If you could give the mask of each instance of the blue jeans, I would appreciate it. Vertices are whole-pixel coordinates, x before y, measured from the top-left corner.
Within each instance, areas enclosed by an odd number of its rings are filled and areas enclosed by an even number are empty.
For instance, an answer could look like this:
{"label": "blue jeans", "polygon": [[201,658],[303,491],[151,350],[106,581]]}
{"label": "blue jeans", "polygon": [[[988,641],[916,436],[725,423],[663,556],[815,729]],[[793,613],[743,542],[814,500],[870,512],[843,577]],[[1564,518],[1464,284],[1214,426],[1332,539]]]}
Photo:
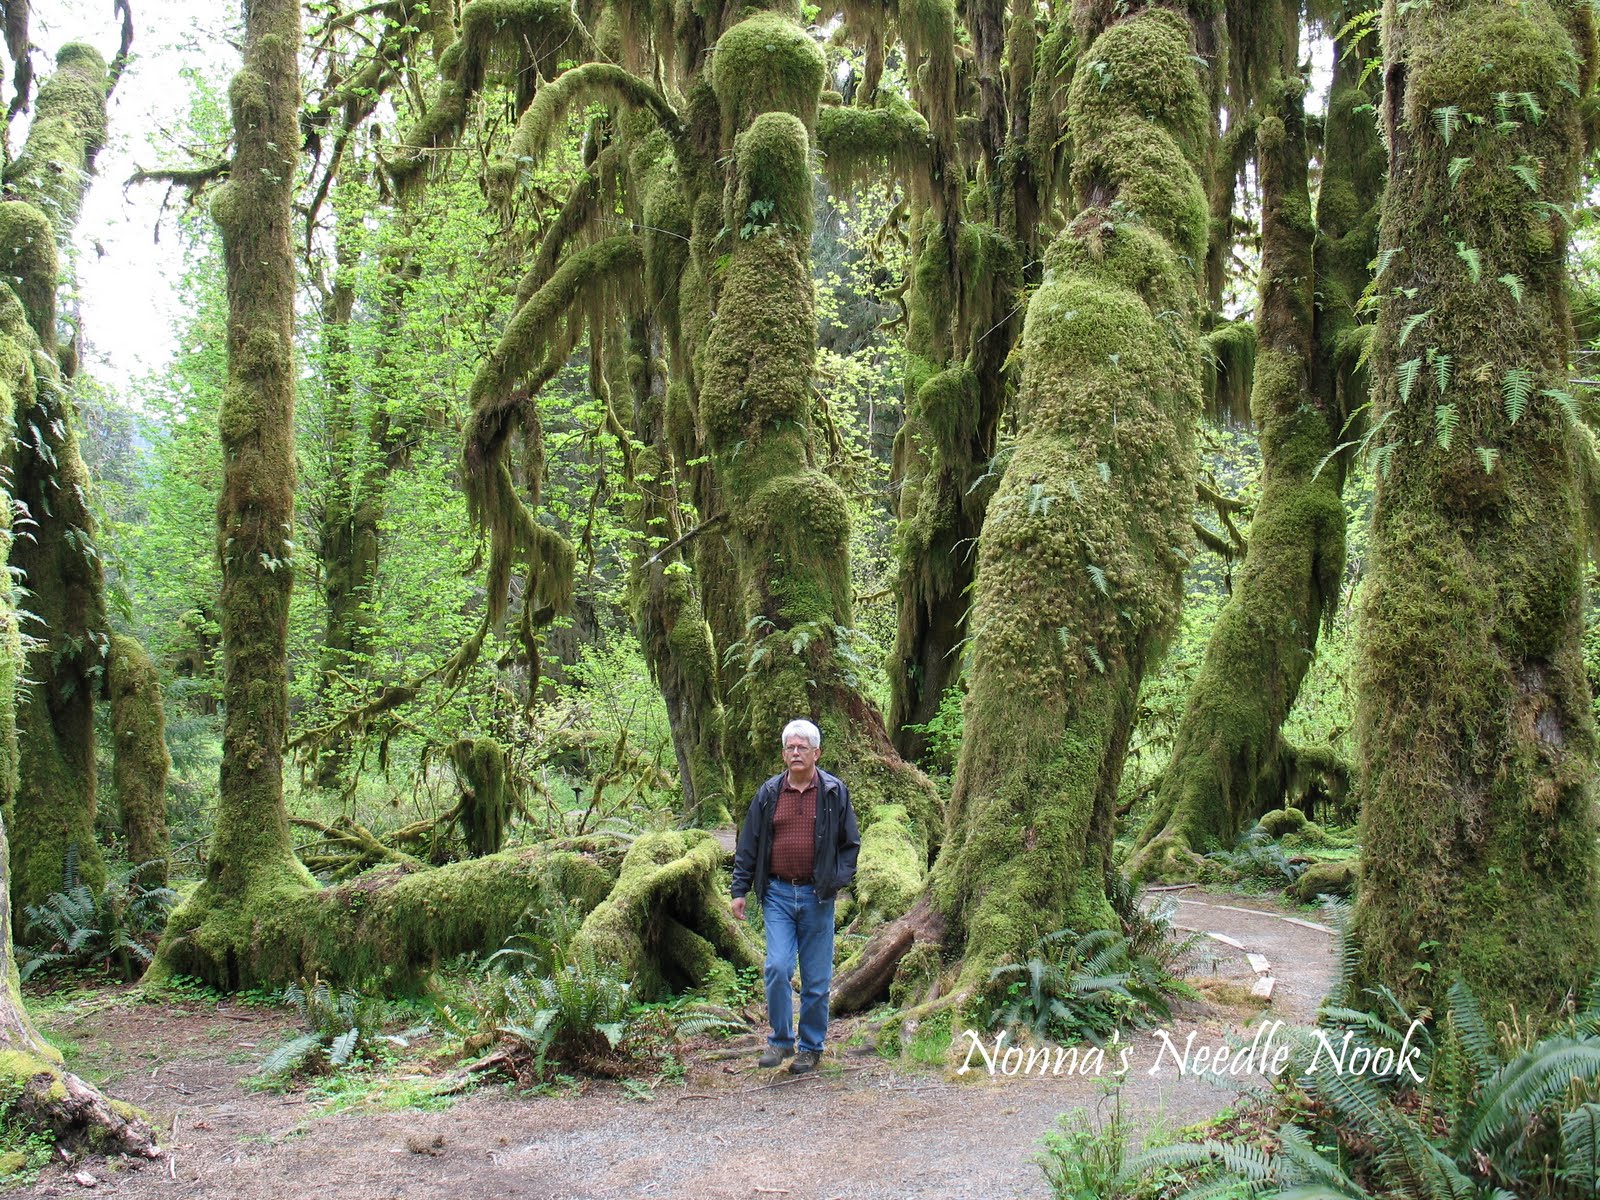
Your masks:
{"label": "blue jeans", "polygon": [[794,1044],[792,981],[797,957],[802,982],[798,1040],[798,1049],[820,1054],[827,1029],[829,997],[833,959],[835,899],[819,900],[812,884],[792,884],[772,878],[762,907],[767,945],[764,973],[767,1003],[772,1032],[768,1043],[786,1051]]}

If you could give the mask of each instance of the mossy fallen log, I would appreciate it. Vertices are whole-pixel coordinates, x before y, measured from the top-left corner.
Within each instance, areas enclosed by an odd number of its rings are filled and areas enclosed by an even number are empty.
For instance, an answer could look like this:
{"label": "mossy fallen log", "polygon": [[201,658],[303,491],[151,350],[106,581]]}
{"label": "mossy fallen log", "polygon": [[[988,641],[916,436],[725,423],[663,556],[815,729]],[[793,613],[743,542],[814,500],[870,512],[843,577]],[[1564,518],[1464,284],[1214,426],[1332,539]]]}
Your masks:
{"label": "mossy fallen log", "polygon": [[758,966],[761,957],[734,920],[716,876],[725,853],[712,834],[701,829],[650,834],[638,839],[628,853],[610,895],[589,914],[576,937],[575,950],[593,953],[595,961],[616,964],[634,983],[634,996],[645,1000],[688,988],[707,988],[714,992],[732,985],[734,968]]}

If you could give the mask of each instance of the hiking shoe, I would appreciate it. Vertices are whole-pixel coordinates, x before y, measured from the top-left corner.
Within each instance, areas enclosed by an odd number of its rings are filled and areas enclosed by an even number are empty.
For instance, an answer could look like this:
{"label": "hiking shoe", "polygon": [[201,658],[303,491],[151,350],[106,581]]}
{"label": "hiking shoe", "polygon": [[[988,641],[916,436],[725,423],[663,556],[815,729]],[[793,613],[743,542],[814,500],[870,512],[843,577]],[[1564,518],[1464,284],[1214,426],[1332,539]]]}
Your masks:
{"label": "hiking shoe", "polygon": [[816,1069],[818,1065],[820,1054],[812,1051],[800,1051],[794,1058],[788,1069],[790,1074],[798,1075],[810,1072]]}
{"label": "hiking shoe", "polygon": [[758,1059],[757,1064],[758,1068],[774,1068],[779,1066],[783,1060],[791,1054],[792,1050],[782,1049],[776,1046],[769,1045]]}

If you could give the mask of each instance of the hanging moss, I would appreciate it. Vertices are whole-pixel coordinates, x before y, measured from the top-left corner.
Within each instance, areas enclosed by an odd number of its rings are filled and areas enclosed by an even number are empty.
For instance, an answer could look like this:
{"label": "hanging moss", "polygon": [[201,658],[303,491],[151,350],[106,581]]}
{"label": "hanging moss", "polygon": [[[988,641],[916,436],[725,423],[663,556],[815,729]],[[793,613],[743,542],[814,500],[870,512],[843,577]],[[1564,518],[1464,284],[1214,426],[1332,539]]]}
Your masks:
{"label": "hanging moss", "polygon": [[140,876],[148,883],[165,885],[167,875],[166,781],[171,762],[166,746],[164,711],[160,681],[153,662],[138,640],[128,635],[113,634],[108,659],[108,690],[110,698],[114,764],[113,773],[128,860],[136,865],[154,864]]}
{"label": "hanging moss", "polygon": [[824,107],[817,118],[816,137],[825,177],[834,193],[847,196],[852,188],[883,177],[897,178],[924,195],[931,186],[926,170],[930,157],[928,121],[900,100],[893,97],[877,108]]}
{"label": "hanging moss", "polygon": [[491,738],[466,738],[452,743],[448,750],[448,756],[457,776],[461,791],[459,822],[468,851],[474,858],[497,854],[503,846],[508,826],[515,807],[514,788],[507,776],[504,747]]}
{"label": "hanging moss", "polygon": [[[1546,391],[1566,386],[1565,222],[1550,215],[1578,198],[1584,149],[1582,96],[1592,85],[1594,30],[1588,9],[1449,3],[1398,18],[1386,32],[1384,119],[1391,158],[1380,243],[1398,250],[1382,279],[1386,296],[1372,344],[1379,481],[1357,639],[1363,866],[1352,930],[1360,953],[1357,986],[1387,985],[1409,1003],[1443,1002],[1442,989],[1459,974],[1500,1013],[1514,1007],[1520,1018],[1549,1011],[1600,962],[1600,880],[1596,879],[1593,715],[1581,656],[1585,524],[1567,417]],[[1429,373],[1405,384],[1414,355],[1433,359]],[[1520,379],[1527,383],[1526,411],[1507,412]],[[1522,93],[1534,97],[1542,115],[1534,120]],[[1501,279],[1520,278],[1520,301]]]}
{"label": "hanging moss", "polygon": [[1205,376],[1204,385],[1208,415],[1221,424],[1242,424],[1249,419],[1257,340],[1254,322],[1234,321],[1225,323],[1206,334]]}

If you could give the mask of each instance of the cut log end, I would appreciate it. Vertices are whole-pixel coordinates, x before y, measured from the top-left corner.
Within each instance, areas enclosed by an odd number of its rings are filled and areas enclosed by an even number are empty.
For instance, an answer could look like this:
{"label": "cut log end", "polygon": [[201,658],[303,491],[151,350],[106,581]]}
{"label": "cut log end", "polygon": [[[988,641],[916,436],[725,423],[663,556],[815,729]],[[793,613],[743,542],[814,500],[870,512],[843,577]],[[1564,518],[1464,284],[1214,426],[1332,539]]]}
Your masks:
{"label": "cut log end", "polygon": [[142,1113],[130,1106],[110,1099],[74,1074],[53,1069],[37,1073],[28,1080],[14,1106],[23,1123],[51,1132],[63,1144],[109,1154],[117,1153],[154,1160],[163,1156],[154,1132]]}

